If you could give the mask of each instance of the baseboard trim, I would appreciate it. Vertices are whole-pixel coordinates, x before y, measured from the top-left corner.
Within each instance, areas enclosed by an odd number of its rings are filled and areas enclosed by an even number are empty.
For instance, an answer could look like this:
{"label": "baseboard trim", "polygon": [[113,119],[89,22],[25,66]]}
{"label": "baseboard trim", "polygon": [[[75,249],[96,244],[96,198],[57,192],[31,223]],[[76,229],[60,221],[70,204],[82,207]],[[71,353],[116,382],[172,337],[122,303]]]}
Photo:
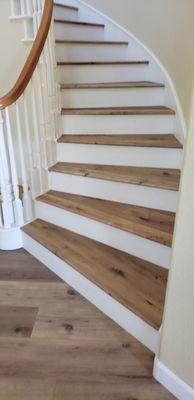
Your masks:
{"label": "baseboard trim", "polygon": [[156,358],[155,360],[154,367],[154,378],[161,384],[177,398],[177,399],[182,400],[194,400],[194,389],[186,383],[176,375],[170,370],[161,362]]}
{"label": "baseboard trim", "polygon": [[123,306],[97,286],[58,257],[25,233],[23,233],[23,244],[25,249],[68,284],[99,309],[148,348],[154,353],[157,353],[159,338],[159,332],[153,328],[132,312]]}

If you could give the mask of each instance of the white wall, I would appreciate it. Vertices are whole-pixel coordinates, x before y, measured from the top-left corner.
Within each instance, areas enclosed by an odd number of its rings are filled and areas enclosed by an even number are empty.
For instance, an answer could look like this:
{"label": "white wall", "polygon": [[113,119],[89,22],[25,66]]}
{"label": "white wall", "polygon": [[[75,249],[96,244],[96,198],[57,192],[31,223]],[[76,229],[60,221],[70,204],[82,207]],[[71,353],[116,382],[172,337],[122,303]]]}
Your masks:
{"label": "white wall", "polygon": [[179,97],[187,124],[189,120],[189,115],[191,95],[191,90],[194,67],[194,25],[193,21],[194,9],[194,0],[101,0],[84,0],[90,5],[94,7],[110,17],[133,34],[140,40],[156,55],[167,70],[173,80]]}
{"label": "white wall", "polygon": [[19,22],[13,22],[9,21],[10,13],[10,4],[9,0],[0,0],[0,65],[0,96],[4,95],[13,85],[18,77],[19,73],[23,67],[25,61],[30,50],[31,46],[23,44],[21,41],[24,35],[23,28],[23,23]]}
{"label": "white wall", "polygon": [[164,316],[161,344],[159,355],[159,360],[166,366],[194,389],[194,87],[193,89],[193,100],[190,126],[185,148],[184,163],[182,178],[180,200],[174,239],[172,262],[168,285],[165,311]]}

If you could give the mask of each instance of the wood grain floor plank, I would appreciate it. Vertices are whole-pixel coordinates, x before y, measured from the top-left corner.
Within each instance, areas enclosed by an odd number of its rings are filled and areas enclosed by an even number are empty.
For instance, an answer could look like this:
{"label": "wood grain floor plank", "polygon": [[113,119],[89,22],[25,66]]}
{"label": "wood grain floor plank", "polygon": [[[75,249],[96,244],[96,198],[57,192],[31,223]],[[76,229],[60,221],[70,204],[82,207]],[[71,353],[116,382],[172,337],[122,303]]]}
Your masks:
{"label": "wood grain floor plank", "polygon": [[154,379],[146,378],[129,378],[128,383],[122,383],[122,385],[117,385],[116,381],[112,382],[111,386],[107,384],[102,385],[102,386],[93,382],[88,384],[82,385],[76,382],[70,384],[67,382],[57,382],[55,391],[54,400],[64,400],[65,397],[70,398],[74,400],[86,400],[86,398],[89,400],[156,400],[172,400],[176,398],[166,391],[160,386],[158,384]]}
{"label": "wood grain floor plank", "polygon": [[175,213],[167,211],[159,210],[121,203],[72,194],[51,190],[37,198],[37,200],[42,202],[88,218],[90,218],[114,227],[160,243],[167,246],[171,246],[172,242],[174,227]]}
{"label": "wood grain floor plank", "polygon": [[[134,338],[122,329],[66,284],[60,281],[54,282],[48,282],[48,275],[42,264],[34,260],[31,265],[32,257],[26,253],[20,252],[0,252],[0,269],[4,261],[11,274],[12,280],[5,280],[5,274],[0,284],[0,303],[4,310],[0,317],[1,324],[6,322],[7,315],[6,310],[15,307],[23,307],[25,316],[27,307],[38,307],[39,311],[36,320],[38,330],[34,329],[31,337],[9,337],[9,331],[7,337],[0,337],[0,400],[62,400],[66,399],[77,400],[162,400],[173,400],[174,398],[152,378],[153,362],[153,354]],[[12,275],[13,257],[19,269],[21,259],[21,282],[19,278],[19,272],[16,276]],[[24,269],[24,259],[28,270],[27,279],[23,279]],[[15,319],[9,315],[11,323]],[[38,269],[41,277],[38,280]],[[45,282],[41,280],[45,274]],[[64,328],[64,336],[60,329]],[[34,277],[33,266],[36,272]],[[32,274],[31,279],[29,274],[30,270]],[[52,329],[48,328],[50,323]],[[18,280],[14,280],[17,275]]]}
{"label": "wood grain floor plank", "polygon": [[70,163],[60,162],[48,169],[52,172],[62,173],[67,174],[99,179],[111,181],[144,186],[153,187],[169,190],[178,191],[179,187],[180,177],[180,171],[175,169],[168,169],[137,167],[106,165],[88,164]]}
{"label": "wood grain floor plank", "polygon": [[65,134],[58,139],[58,143],[68,143],[89,144],[115,146],[125,146],[144,147],[167,148],[182,148],[182,144],[178,141],[174,135],[170,134],[150,134],[140,135],[142,134],[132,135],[109,134],[103,135],[104,134],[96,135],[85,135],[81,134],[79,135],[73,134],[69,135]]}
{"label": "wood grain floor plank", "polygon": [[26,281],[47,282],[61,282],[60,278],[51,272],[42,264],[23,249],[8,252],[0,250],[0,282],[5,281]]}
{"label": "wood grain floor plank", "polygon": [[167,278],[167,270],[118,250],[112,248],[103,244],[40,220],[37,220],[23,228],[24,232],[40,243],[57,256],[66,262],[85,276],[121,303],[143,319],[154,328],[159,329],[162,320],[163,308]]}
{"label": "wood grain floor plank", "polygon": [[34,326],[36,317],[38,312],[38,308],[33,307],[19,306],[12,306],[0,305],[0,337],[30,337]]}

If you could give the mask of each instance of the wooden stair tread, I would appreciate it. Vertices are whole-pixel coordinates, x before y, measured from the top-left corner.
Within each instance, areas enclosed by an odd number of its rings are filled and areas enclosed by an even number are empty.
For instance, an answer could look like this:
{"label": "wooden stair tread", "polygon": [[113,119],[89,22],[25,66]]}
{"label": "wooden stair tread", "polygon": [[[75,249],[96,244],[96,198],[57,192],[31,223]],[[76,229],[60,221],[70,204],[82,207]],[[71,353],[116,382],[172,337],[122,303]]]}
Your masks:
{"label": "wooden stair tread", "polygon": [[96,135],[88,135],[90,134],[84,135],[82,134],[78,135],[70,134],[72,135],[64,134],[58,140],[59,143],[69,143],[86,144],[103,145],[124,146],[145,147],[168,148],[177,148],[181,149],[182,145],[176,138],[173,134],[140,134],[132,135],[134,134],[129,135],[125,134],[125,135],[116,135],[111,134],[103,135],[104,134]]}
{"label": "wooden stair tread", "polygon": [[21,228],[24,232],[57,256],[82,274],[127,308],[133,312],[153,327],[158,330],[161,326],[164,303],[167,278],[168,271],[165,269],[103,244],[41,220],[37,220]]}
{"label": "wooden stair tread", "polygon": [[128,42],[126,41],[115,41],[97,40],[72,40],[66,39],[68,40],[62,39],[58,39],[54,41],[58,44],[70,44],[74,45],[79,44],[88,45],[86,44],[99,45],[123,45],[128,46]]}
{"label": "wooden stair tread", "polygon": [[38,197],[37,200],[57,207],[73,213],[81,215],[88,218],[96,220],[103,223],[148,239],[168,246],[172,246],[172,239],[174,227],[175,214],[173,212],[157,210],[143,207],[120,203],[112,201],[104,200],[72,194],[52,190]]}
{"label": "wooden stair tread", "polygon": [[55,24],[56,23],[71,24],[76,25],[80,25],[94,27],[99,27],[103,28],[106,26],[103,24],[91,22],[81,21],[70,20],[58,19],[54,19]]}
{"label": "wooden stair tread", "polygon": [[61,84],[60,87],[62,89],[89,89],[118,88],[161,88],[165,87],[165,85],[161,83],[152,82],[146,81],[141,81],[137,82],[114,82],[108,83],[110,82],[100,83],[73,83],[69,83]]}
{"label": "wooden stair tread", "polygon": [[60,162],[55,165],[48,170],[55,172],[86,177],[125,183],[138,185],[159,188],[163,189],[170,190],[178,191],[179,187],[180,177],[180,171],[175,169],[146,168],[144,167],[117,166],[111,165],[103,165],[89,164],[71,163]]}
{"label": "wooden stair tread", "polygon": [[134,106],[132,107],[109,107],[99,108],[101,107],[95,108],[62,108],[62,112],[61,110],[62,115],[175,115],[175,111],[170,108],[163,106]]}
{"label": "wooden stair tread", "polygon": [[93,65],[93,66],[112,65],[149,65],[149,61],[144,60],[140,61],[136,60],[132,61],[118,61],[114,60],[116,61],[58,61],[57,64],[59,66],[89,66]]}
{"label": "wooden stair tread", "polygon": [[54,2],[54,6],[59,7],[65,8],[71,10],[77,11],[80,9],[78,7],[67,5],[56,2]]}

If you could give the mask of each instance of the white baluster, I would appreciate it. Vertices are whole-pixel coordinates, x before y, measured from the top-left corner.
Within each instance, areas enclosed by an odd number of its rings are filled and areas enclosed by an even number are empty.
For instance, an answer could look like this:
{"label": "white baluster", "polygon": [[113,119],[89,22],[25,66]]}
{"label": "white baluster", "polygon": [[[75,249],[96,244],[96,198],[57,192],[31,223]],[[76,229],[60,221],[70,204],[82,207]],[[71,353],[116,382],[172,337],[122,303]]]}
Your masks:
{"label": "white baluster", "polygon": [[33,24],[34,36],[35,38],[38,30],[38,24],[37,9],[37,1],[35,0],[33,0]]}
{"label": "white baluster", "polygon": [[19,196],[19,187],[17,171],[13,142],[12,135],[9,111],[7,107],[5,111],[6,117],[7,135],[8,149],[9,153],[9,157],[11,172],[12,184],[14,197],[13,204],[14,209],[15,221],[16,225],[17,225],[21,226],[24,222],[23,214],[22,203]]}
{"label": "white baluster", "polygon": [[30,127],[28,111],[27,103],[26,92],[25,91],[23,96],[24,112],[24,118],[26,139],[27,151],[27,159],[29,172],[30,184],[30,189],[32,198],[35,198],[36,194],[35,187],[37,186],[35,185],[36,179],[36,170],[34,167],[33,151],[32,146],[32,137]]}
{"label": "white baluster", "polygon": [[7,156],[4,133],[4,122],[1,110],[0,112],[0,191],[2,203],[2,215],[5,229],[6,228],[10,228],[12,223],[14,222],[13,214],[12,199],[9,170]]}
{"label": "white baluster", "polygon": [[14,0],[10,0],[11,15],[11,17],[14,17],[15,15],[15,5]]}
{"label": "white baluster", "polygon": [[23,142],[21,126],[20,115],[19,105],[17,101],[16,104],[16,120],[18,139],[19,148],[19,152],[21,171],[21,175],[23,192],[22,199],[24,211],[24,216],[26,222],[32,218],[32,206],[31,199],[27,177],[26,167],[24,153]]}
{"label": "white baluster", "polygon": [[26,15],[26,9],[25,4],[25,0],[20,0],[21,10],[21,15]]}
{"label": "white baluster", "polygon": [[39,194],[43,192],[42,177],[41,158],[41,148],[40,137],[38,119],[38,115],[37,102],[35,96],[35,91],[34,89],[35,85],[34,76],[31,82],[31,87],[32,109],[33,129],[34,134],[35,152],[36,164],[35,164],[38,171],[38,179],[36,192],[37,190]]}

